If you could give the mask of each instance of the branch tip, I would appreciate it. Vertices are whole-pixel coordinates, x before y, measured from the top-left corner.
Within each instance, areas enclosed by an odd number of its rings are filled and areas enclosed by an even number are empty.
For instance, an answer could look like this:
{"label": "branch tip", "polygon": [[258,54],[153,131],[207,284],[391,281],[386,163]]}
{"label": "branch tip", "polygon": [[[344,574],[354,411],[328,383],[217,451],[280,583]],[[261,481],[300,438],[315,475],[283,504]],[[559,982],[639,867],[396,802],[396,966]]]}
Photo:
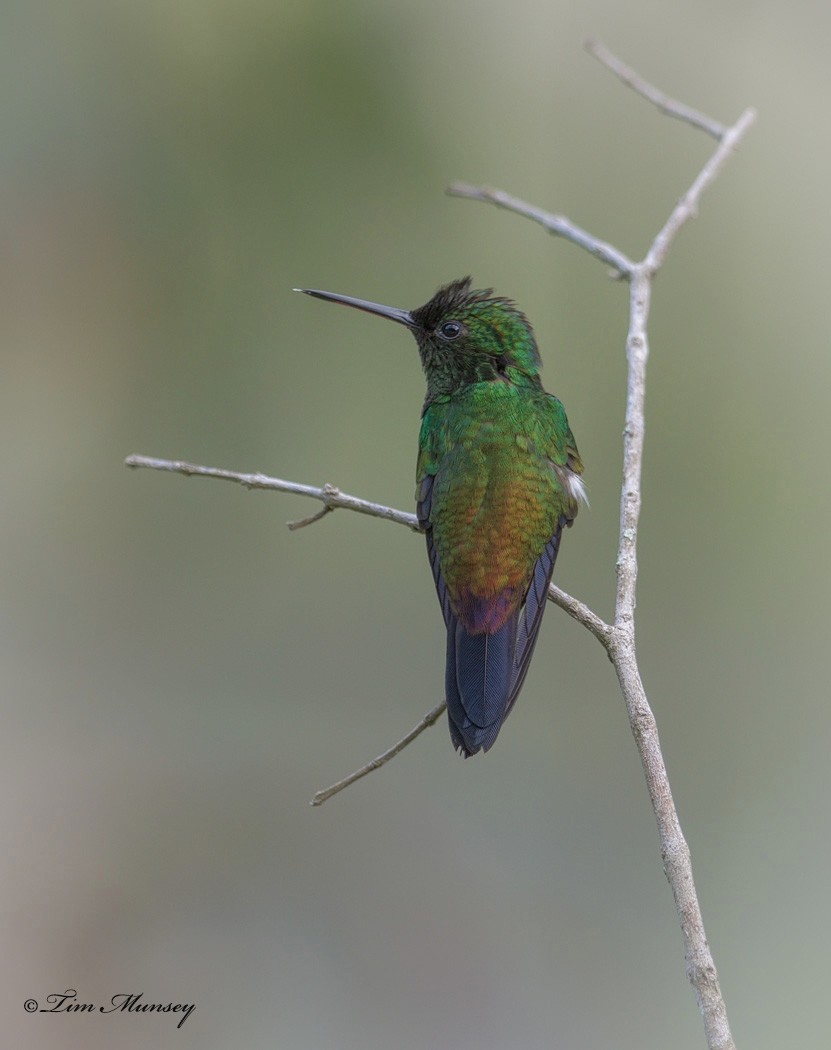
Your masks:
{"label": "branch tip", "polygon": [[333,512],[334,508],[326,504],[319,511],[314,514],[304,518],[290,521],[286,523],[287,527],[290,531],[295,531],[319,521],[324,517]]}
{"label": "branch tip", "polygon": [[423,732],[437,721],[446,708],[446,702],[441,702],[425,715],[414,728],[391,747],[359,769],[327,788],[316,793],[310,802],[311,806],[318,807],[332,797],[360,779],[385,765],[418,737]]}
{"label": "branch tip", "polygon": [[590,38],[584,42],[584,49],[640,96],[653,104],[664,114],[683,121],[705,132],[720,141],[728,130],[726,126],[689,106],[674,99],[662,92],[615,56],[603,43],[596,39]]}

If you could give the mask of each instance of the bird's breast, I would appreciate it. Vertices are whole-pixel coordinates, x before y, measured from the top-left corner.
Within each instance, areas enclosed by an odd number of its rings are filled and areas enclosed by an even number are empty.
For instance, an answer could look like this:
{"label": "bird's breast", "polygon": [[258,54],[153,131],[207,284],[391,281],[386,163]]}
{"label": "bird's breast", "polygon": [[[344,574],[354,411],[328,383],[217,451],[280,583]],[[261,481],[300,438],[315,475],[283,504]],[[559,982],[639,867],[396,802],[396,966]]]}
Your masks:
{"label": "bird's breast", "polygon": [[491,632],[498,629],[524,598],[536,561],[558,526],[562,491],[549,458],[539,452],[529,434],[519,426],[488,420],[462,428],[449,445],[434,476],[431,502],[430,523],[442,571],[453,604],[470,630]]}

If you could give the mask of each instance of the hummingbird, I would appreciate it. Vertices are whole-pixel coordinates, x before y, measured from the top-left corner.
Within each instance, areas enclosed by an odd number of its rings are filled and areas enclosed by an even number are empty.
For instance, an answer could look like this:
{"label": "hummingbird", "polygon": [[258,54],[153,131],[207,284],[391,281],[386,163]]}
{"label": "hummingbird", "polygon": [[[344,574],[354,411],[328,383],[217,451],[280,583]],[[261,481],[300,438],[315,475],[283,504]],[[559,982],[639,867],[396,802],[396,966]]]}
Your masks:
{"label": "hummingbird", "polygon": [[540,377],[541,360],[532,327],[514,302],[487,289],[473,290],[469,276],[442,286],[426,304],[410,311],[317,289],[295,289],[309,295],[387,318],[408,328],[415,338],[427,384],[419,438],[416,497],[418,522],[426,537],[428,555],[447,632],[445,688],[450,735],[455,749],[465,757],[491,748],[522,687],[539,631],[563,528],[572,525],[581,501],[586,502],[583,466],[561,401],[543,389]]}

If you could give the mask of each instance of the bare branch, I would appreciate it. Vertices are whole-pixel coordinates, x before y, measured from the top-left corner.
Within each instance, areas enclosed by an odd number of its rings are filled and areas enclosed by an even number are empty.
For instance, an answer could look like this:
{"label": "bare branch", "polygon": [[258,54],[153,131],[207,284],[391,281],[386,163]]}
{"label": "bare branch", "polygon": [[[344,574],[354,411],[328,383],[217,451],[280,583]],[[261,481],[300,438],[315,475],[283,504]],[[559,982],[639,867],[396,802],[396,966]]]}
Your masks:
{"label": "bare branch", "polygon": [[549,587],[547,598],[571,616],[575,620],[586,628],[608,649],[610,641],[612,627],[598,616],[586,605],[552,583]]}
{"label": "bare branch", "polygon": [[286,523],[289,530],[294,531],[298,530],[319,521],[333,511],[332,506],[324,505],[322,509],[313,514],[301,519],[293,520]]}
{"label": "bare branch", "polygon": [[[250,489],[275,490],[309,497],[323,502],[329,510],[344,509],[404,525],[417,532],[421,530],[414,514],[351,496],[328,484],[321,487],[300,484],[258,473],[243,473],[195,464],[184,461],[160,459],[134,454],[125,458],[125,465],[132,468],[144,468],[177,473],[187,476],[203,476],[236,482]],[[301,527],[295,522],[291,522],[289,528]],[[311,519],[303,520],[300,525],[310,524]]]}
{"label": "bare branch", "polygon": [[688,191],[684,195],[673,210],[664,226],[657,235],[642,265],[652,273],[656,272],[665,259],[672,241],[682,226],[697,213],[698,203],[705,189],[712,183],[731,154],[736,148],[756,118],[756,111],[749,107],[733,126],[724,130],[719,145]]}
{"label": "bare branch", "polygon": [[641,471],[644,437],[644,406],[647,362],[649,351],[647,328],[651,298],[651,279],[665,260],[673,240],[685,222],[695,215],[701,195],[717,176],[726,161],[755,119],[755,112],[748,108],[732,128],[726,129],[718,147],[673,211],[664,226],[657,235],[645,259],[634,266],[630,279],[630,320],[626,349],[629,366],[627,385],[626,418],[624,429],[624,458],[619,541],[617,563],[617,588],[615,614],[615,626],[634,623],[635,595],[637,576],[637,533],[641,501]]}
{"label": "bare branch", "polygon": [[693,988],[701,1015],[709,1050],[735,1050],[717,972],[707,937],[693,877],[690,851],[679,822],[662,753],[656,720],[648,702],[638,669],[634,646],[630,634],[615,627],[613,634],[613,643],[610,653],[626,703],[630,726],[637,745],[659,833],[662,861],[675,904],[683,939],[687,977]]}
{"label": "bare branch", "polygon": [[[418,737],[423,730],[434,724],[446,708],[446,703],[442,702],[430,711],[415,728],[391,748],[358,770],[326,789],[318,792],[311,801],[311,805],[318,806],[359,779],[384,765]],[[547,598],[557,605],[590,631],[608,650],[613,640],[613,628],[594,613],[584,604],[551,583]]]}
{"label": "bare branch", "polygon": [[[190,463],[185,461],[159,459],[135,454],[126,458],[125,465],[132,468],[144,468],[177,473],[187,476],[203,476],[236,482],[246,487],[286,492],[311,497],[324,503],[324,507],[318,512],[305,518],[287,523],[289,529],[295,530],[316,522],[337,508],[350,510],[404,525],[416,532],[421,532],[417,517],[413,514],[351,496],[330,485],[320,488],[296,483],[258,473],[244,473]],[[443,702],[427,714],[418,725],[392,747],[360,769],[315,795],[311,804],[316,807],[364,776],[385,764],[416,739],[428,726],[433,725],[447,706]],[[612,628],[582,602],[552,584],[549,589],[548,598],[584,626],[608,648]]]}
{"label": "bare branch", "polygon": [[618,627],[625,623],[632,628],[631,644],[634,649],[634,616],[637,575],[637,534],[641,503],[641,473],[644,438],[644,414],[646,367],[649,351],[646,326],[651,295],[650,277],[642,269],[638,269],[630,282],[630,321],[626,344],[626,352],[628,361],[626,415],[624,428],[623,473],[620,508],[620,526],[616,566],[617,582],[614,623]]}
{"label": "bare branch", "polygon": [[633,264],[624,253],[587,232],[562,215],[553,214],[510,195],[502,190],[485,186],[479,187],[456,181],[447,188],[446,193],[451,196],[487,202],[529,218],[543,226],[548,232],[573,242],[609,266],[620,276],[627,276],[631,271]]}
{"label": "bare branch", "polygon": [[632,69],[621,61],[600,42],[590,38],[585,43],[586,50],[617,76],[629,87],[644,98],[653,103],[661,112],[690,124],[717,139],[721,139],[726,130],[725,126],[694,109],[666,95],[644,79]]}
{"label": "bare branch", "polygon": [[434,724],[446,709],[446,702],[441,702],[423,717],[415,727],[393,746],[358,770],[327,788],[316,793],[311,801],[312,806],[320,806],[330,798],[363,777],[376,770],[381,768],[412,742],[426,729]]}
{"label": "bare branch", "polygon": [[[300,484],[258,473],[245,473],[195,464],[186,461],[161,459],[134,454],[125,458],[125,465],[131,468],[144,468],[177,473],[187,476],[203,476],[236,482],[250,489],[261,489],[285,492],[314,498],[324,503],[324,509],[309,517],[287,523],[289,529],[294,530],[310,525],[335,509],[345,509],[404,525],[417,533],[421,531],[416,515],[384,505],[368,501],[343,493],[334,486],[326,485],[321,488]],[[547,597],[601,639],[608,634],[610,627],[582,602],[552,584]]]}

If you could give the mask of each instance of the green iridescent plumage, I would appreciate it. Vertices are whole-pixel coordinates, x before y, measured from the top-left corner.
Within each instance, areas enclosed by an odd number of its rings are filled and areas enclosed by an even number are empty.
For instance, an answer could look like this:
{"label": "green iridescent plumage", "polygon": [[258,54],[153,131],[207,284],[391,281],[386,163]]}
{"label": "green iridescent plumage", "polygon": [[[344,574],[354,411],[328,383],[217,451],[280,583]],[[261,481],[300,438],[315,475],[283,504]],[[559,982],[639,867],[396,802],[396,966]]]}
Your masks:
{"label": "green iridescent plumage", "polygon": [[468,278],[443,286],[427,304],[410,312],[310,289],[308,293],[385,316],[409,327],[417,341],[428,385],[420,434],[417,479],[418,516],[427,538],[428,553],[447,629],[446,693],[452,742],[466,756],[492,746],[524,680],[537,636],[563,527],[571,525],[583,494],[582,465],[561,402],[543,390],[539,377],[540,359],[531,326],[513,303],[486,290],[474,291]]}

